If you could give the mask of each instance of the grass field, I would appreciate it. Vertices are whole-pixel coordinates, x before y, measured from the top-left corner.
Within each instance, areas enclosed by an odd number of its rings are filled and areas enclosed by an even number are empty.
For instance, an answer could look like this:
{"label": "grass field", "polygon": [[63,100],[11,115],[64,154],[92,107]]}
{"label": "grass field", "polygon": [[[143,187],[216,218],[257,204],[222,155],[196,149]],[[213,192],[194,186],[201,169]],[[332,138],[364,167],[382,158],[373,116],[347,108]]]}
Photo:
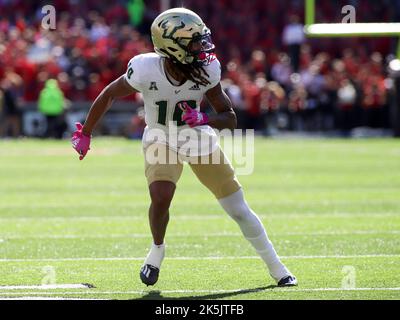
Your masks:
{"label": "grass field", "polygon": [[[189,168],[185,167],[173,204],[167,238],[167,255],[157,285],[150,289],[140,283],[139,270],[151,242],[147,218],[149,199],[143,171],[143,161],[139,142],[120,139],[94,139],[91,152],[81,163],[67,141],[38,141],[34,140],[0,141],[0,298],[37,297],[123,299],[161,298],[230,299],[400,299],[400,144],[398,140],[256,140],[255,167],[254,175],[240,177],[249,203],[262,219],[281,258],[299,279],[299,287],[290,289],[273,288],[274,283],[248,243],[242,238],[235,223],[227,217],[211,194],[198,182]],[[54,279],[57,285],[90,283],[96,288],[67,288],[37,287],[45,279]],[[350,266],[355,275],[355,288],[342,289],[345,266]]]}

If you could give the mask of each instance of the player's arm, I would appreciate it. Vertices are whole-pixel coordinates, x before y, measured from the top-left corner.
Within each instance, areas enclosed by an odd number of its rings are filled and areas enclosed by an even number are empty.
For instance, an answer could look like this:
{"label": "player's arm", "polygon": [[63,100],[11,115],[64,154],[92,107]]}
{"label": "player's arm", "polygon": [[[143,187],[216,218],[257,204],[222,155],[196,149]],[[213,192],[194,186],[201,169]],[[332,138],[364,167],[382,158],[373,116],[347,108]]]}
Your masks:
{"label": "player's arm", "polygon": [[101,92],[92,105],[86,119],[84,126],[80,123],[76,123],[76,130],[73,134],[71,141],[73,147],[80,155],[79,159],[83,160],[90,149],[91,135],[96,125],[106,112],[111,106],[115,98],[123,97],[132,94],[136,91],[127,81],[124,75],[111,83]]}
{"label": "player's arm", "polygon": [[220,84],[217,84],[216,86],[206,92],[205,96],[216,112],[216,114],[210,115],[203,113],[191,108],[186,102],[182,103],[180,106],[184,113],[181,119],[184,121],[191,127],[201,126],[206,124],[210,126],[221,130],[224,129],[235,129],[237,124],[236,116],[233,110],[232,106],[232,102],[222,89]]}
{"label": "player's arm", "polygon": [[84,125],[82,129],[83,134],[90,136],[97,124],[110,107],[115,99],[127,96],[139,91],[136,91],[127,81],[124,75],[123,75],[117,79],[104,88],[92,105],[88,114]]}
{"label": "player's arm", "polygon": [[227,95],[223,90],[220,83],[213,88],[209,89],[205,94],[208,101],[216,112],[216,114],[208,115],[208,125],[215,128],[222,130],[223,129],[235,129],[237,125],[236,115],[233,109],[233,105],[230,99]]}

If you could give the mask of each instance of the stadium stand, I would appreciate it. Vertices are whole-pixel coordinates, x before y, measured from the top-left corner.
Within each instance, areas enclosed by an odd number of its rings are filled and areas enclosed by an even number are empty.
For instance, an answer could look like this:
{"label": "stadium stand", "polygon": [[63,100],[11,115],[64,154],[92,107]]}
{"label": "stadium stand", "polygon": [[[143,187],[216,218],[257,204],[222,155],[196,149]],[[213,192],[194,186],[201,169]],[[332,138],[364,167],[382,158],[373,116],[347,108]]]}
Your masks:
{"label": "stadium stand", "polygon": [[[300,44],[297,59],[284,40],[284,31],[290,22],[288,17],[298,17],[301,22],[304,15],[303,0],[258,0],[252,1],[230,0],[197,1],[188,0],[183,3],[204,17],[213,33],[213,39],[217,46],[217,55],[223,64],[223,87],[235,103],[240,128],[253,128],[267,135],[283,130],[300,131],[338,131],[344,134],[357,127],[390,128],[390,110],[393,81],[388,77],[387,64],[396,45],[395,39],[388,38],[372,39],[308,39]],[[56,79],[70,106],[66,111],[65,118],[68,123],[79,118],[105,86],[124,72],[131,57],[140,53],[152,51],[148,28],[159,11],[159,1],[146,1],[142,17],[132,17],[132,12],[129,8],[130,1],[114,1],[107,4],[91,0],[83,2],[60,0],[52,1],[57,10],[57,29],[48,31],[41,28],[41,8],[47,1],[0,0],[0,97],[2,108],[2,135],[14,135],[27,134],[40,136],[44,131],[39,128],[41,121],[35,118],[38,97],[47,79]],[[140,94],[119,102],[99,132],[106,134],[122,134],[138,138],[143,122]],[[351,1],[357,7],[363,7],[356,19],[368,23],[377,15],[384,21],[400,21],[400,1],[372,1]],[[321,1],[318,11],[317,21],[338,22],[341,18],[340,8],[346,1]],[[28,119],[35,119],[38,130],[27,130],[34,120]],[[16,116],[22,124],[21,128],[15,121]],[[15,106],[12,111],[9,106],[11,100]],[[283,16],[275,13],[284,11],[288,13]]]}

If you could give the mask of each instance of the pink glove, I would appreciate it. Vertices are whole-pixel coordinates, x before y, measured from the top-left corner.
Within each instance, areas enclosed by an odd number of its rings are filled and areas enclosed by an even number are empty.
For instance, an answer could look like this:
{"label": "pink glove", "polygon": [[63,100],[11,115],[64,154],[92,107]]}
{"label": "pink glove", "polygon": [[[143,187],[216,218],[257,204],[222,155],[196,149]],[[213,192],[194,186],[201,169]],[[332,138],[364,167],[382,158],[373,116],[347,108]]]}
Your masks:
{"label": "pink glove", "polygon": [[82,130],[83,126],[81,123],[77,122],[78,123],[75,123],[77,129],[74,133],[71,140],[73,148],[80,154],[79,160],[83,160],[87,153],[90,148],[91,137],[84,134],[83,134]]}
{"label": "pink glove", "polygon": [[208,123],[209,119],[206,113],[200,112],[196,110],[191,108],[185,101],[178,106],[184,111],[182,118],[183,122],[184,121],[192,128],[194,127],[203,125]]}

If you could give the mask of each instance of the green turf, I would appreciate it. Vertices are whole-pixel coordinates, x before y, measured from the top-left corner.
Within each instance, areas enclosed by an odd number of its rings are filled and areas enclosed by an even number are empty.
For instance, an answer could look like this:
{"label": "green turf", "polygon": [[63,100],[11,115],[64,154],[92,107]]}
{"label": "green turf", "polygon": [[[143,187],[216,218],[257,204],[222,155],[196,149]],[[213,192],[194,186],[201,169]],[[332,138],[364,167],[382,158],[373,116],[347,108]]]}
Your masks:
{"label": "green turf", "polygon": [[[90,289],[0,289],[0,297],[46,297],[128,299],[186,298],[203,299],[400,299],[400,145],[398,140],[256,140],[254,175],[240,177],[248,201],[264,223],[281,258],[298,277],[300,285],[293,289],[277,289],[261,261],[240,234],[238,227],[227,217],[211,194],[198,181],[186,166],[173,203],[167,238],[168,247],[159,282],[151,290],[141,284],[138,276],[139,268],[151,242],[147,218],[149,200],[143,170],[143,160],[139,142],[120,139],[97,139],[93,141],[91,153],[81,163],[67,141],[9,140],[0,143],[0,286],[23,285],[40,285],[44,276],[43,266],[54,267],[57,284],[91,283],[97,287]],[[343,266],[352,266],[355,271],[356,289],[342,289]]]}

